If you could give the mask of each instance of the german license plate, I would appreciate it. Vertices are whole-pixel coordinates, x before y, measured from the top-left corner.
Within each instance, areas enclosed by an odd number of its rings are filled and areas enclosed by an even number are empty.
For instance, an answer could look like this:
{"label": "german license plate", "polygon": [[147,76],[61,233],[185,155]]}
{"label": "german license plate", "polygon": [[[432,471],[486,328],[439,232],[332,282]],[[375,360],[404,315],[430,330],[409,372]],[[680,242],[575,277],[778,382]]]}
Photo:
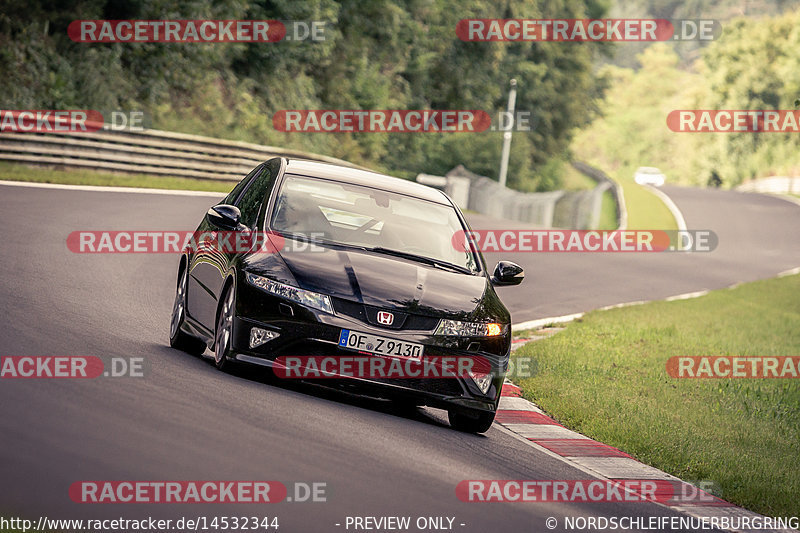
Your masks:
{"label": "german license plate", "polygon": [[340,334],[340,338],[338,344],[340,347],[352,350],[369,352],[377,355],[399,357],[417,360],[421,360],[424,348],[422,344],[407,342],[389,338],[343,329]]}

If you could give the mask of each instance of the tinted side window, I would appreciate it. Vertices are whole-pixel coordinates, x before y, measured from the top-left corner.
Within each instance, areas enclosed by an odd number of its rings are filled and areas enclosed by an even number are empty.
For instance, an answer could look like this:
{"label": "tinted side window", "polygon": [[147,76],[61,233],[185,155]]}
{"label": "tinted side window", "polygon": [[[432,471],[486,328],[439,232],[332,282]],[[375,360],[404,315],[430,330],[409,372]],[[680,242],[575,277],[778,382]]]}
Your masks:
{"label": "tinted side window", "polygon": [[256,225],[261,208],[266,199],[267,193],[270,190],[276,176],[276,172],[274,172],[274,165],[266,164],[260,171],[240,199],[237,205],[241,212],[241,223],[250,228],[252,228]]}
{"label": "tinted side window", "polygon": [[234,205],[242,192],[256,173],[262,168],[262,165],[259,165],[251,171],[247,176],[240,181],[226,197],[222,202],[223,204]]}

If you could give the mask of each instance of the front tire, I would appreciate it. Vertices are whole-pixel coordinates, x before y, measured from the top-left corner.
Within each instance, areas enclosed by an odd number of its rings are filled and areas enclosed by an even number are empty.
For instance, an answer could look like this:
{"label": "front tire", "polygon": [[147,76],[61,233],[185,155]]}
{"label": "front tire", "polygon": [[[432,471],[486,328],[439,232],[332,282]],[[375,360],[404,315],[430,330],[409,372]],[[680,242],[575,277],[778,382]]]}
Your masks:
{"label": "front tire", "polygon": [[472,413],[467,413],[451,410],[448,413],[448,417],[451,427],[459,431],[471,433],[485,433],[491,426],[495,417],[495,412],[476,411]]}
{"label": "front tire", "polygon": [[231,285],[225,293],[223,303],[218,310],[215,341],[215,365],[218,369],[223,370],[229,366],[228,358],[231,354],[231,348],[233,332],[233,320],[235,311],[234,300],[234,289]]}
{"label": "front tire", "polygon": [[174,348],[196,356],[202,355],[206,348],[206,346],[204,342],[186,333],[181,329],[185,321],[186,299],[186,293],[188,278],[187,268],[183,268],[179,278],[172,313],[170,325],[170,346]]}

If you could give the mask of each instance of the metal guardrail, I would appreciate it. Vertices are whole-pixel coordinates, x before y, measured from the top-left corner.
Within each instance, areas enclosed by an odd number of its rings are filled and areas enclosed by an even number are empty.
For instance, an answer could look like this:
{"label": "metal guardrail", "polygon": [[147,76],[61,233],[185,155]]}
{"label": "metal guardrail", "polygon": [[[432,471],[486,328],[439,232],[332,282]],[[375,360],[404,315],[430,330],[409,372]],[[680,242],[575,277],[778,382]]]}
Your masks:
{"label": "metal guardrail", "polygon": [[361,169],[365,168],[340,159],[302,151],[187,134],[148,129],[141,131],[114,131],[106,127],[94,132],[0,133],[0,160],[45,166],[90,168],[96,170],[174,177],[229,181],[238,181],[259,163],[276,156],[333,163]]}
{"label": "metal guardrail", "polygon": [[626,206],[622,187],[615,181],[610,178],[601,170],[579,161],[573,161],[571,164],[575,169],[598,182],[599,185],[609,184],[615,204],[617,215],[617,229],[623,230],[627,229],[628,219]]}
{"label": "metal guardrail", "polygon": [[[115,131],[106,126],[102,129],[92,132],[0,133],[0,160],[43,166],[88,168],[96,170],[160,176],[228,181],[238,181],[259,163],[276,156],[332,163],[361,169],[365,168],[340,159],[302,151],[187,134],[148,129],[141,131]],[[580,162],[573,162],[576,169],[597,181],[601,186],[592,191],[568,194],[558,191],[550,193],[523,193],[507,190],[500,191],[480,189],[498,185],[490,179],[476,184],[477,176],[467,172],[476,190],[470,192],[470,208],[504,217],[533,222],[545,226],[552,226],[555,218],[559,223],[579,227],[592,227],[596,225],[602,192],[611,186],[617,207],[618,225],[623,230],[628,224],[621,188],[601,171]],[[555,203],[560,200],[565,206],[558,212]]]}
{"label": "metal guardrail", "polygon": [[[478,175],[459,165],[447,173],[444,178],[449,186],[451,181],[457,179],[466,179],[470,181],[467,208],[477,212],[495,217],[526,222],[542,227],[555,227],[579,229],[593,229],[598,226],[602,209],[603,194],[610,189],[615,203],[618,229],[627,229],[627,214],[621,189],[618,184],[606,176],[602,171],[580,162],[573,162],[573,166],[579,171],[597,182],[597,186],[589,190],[573,191],[556,191],[533,193],[517,191],[501,186],[497,181]],[[431,176],[419,175],[417,181],[430,181]]]}
{"label": "metal guardrail", "polygon": [[780,194],[800,194],[800,177],[795,176],[791,177],[783,176],[773,176],[745,182],[736,187],[736,190],[746,192],[754,192]]}

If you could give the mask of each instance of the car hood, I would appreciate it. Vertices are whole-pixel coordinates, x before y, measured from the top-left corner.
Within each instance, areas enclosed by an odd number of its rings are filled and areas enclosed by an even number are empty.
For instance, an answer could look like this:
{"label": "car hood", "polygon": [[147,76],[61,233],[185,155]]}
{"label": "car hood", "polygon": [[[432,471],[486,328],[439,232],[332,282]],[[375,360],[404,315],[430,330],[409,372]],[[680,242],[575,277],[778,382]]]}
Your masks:
{"label": "car hood", "polygon": [[[263,272],[268,276],[290,281],[285,274],[289,273],[298,287],[370,306],[393,309],[410,313],[441,316],[446,315],[463,318],[474,315],[477,309],[484,305],[484,295],[487,290],[488,281],[483,275],[471,275],[447,271],[409,260],[370,252],[323,247],[317,247],[313,250],[301,251],[281,251],[279,255],[288,272],[275,276],[275,261],[269,261],[269,272]],[[250,265],[249,270],[259,270],[256,265]]]}

